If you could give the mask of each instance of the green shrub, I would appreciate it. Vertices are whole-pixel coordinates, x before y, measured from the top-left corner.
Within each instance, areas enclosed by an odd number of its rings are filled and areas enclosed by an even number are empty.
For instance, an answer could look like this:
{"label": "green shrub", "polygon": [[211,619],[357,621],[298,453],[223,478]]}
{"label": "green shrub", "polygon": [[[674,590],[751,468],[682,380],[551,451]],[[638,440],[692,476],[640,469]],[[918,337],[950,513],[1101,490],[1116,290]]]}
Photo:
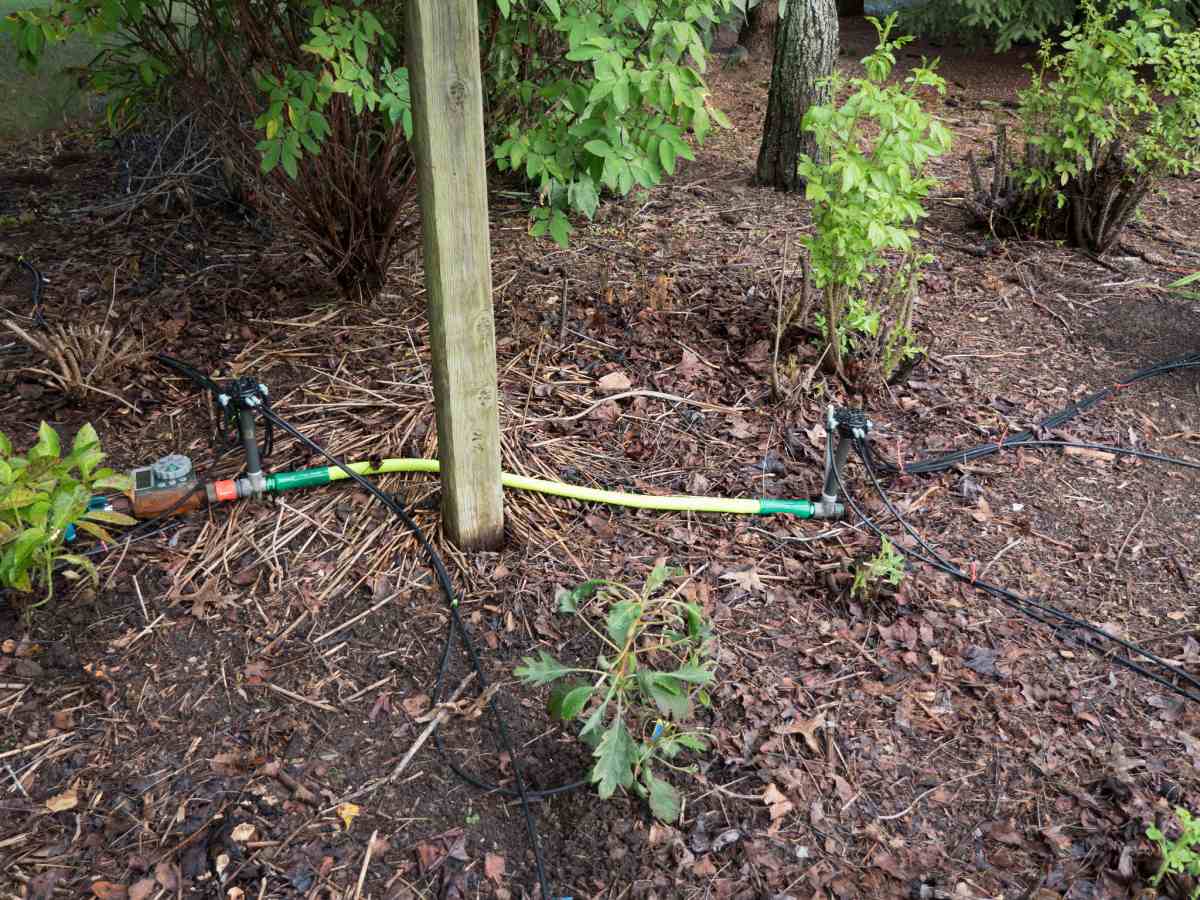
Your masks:
{"label": "green shrub", "polygon": [[706,735],[685,725],[692,716],[694,701],[707,706],[709,699],[704,687],[713,681],[711,624],[699,606],[679,598],[677,589],[665,590],[669,581],[683,572],[660,564],[650,573],[640,593],[614,581],[594,580],[559,595],[560,612],[572,613],[603,645],[594,668],[569,667],[542,650],[537,658],[526,657],[514,674],[530,685],[557,684],[550,698],[550,714],[566,723],[586,717],[579,736],[592,748],[596,760],[589,775],[602,798],[610,798],[618,787],[630,789],[648,802],[654,815],[669,822],[678,818],[681,806],[679,794],[671,783],[655,775],[655,767],[681,770],[673,761],[685,751],[702,751],[707,748]]}
{"label": "green shrub", "polygon": [[113,539],[100,523],[134,524],[134,520],[121,514],[88,509],[94,492],[131,490],[129,478],[98,466],[103,457],[95,429],[87,423],[76,434],[70,453],[62,457],[59,438],[55,430],[43,422],[39,429],[37,442],[23,455],[16,454],[8,437],[0,431],[0,587],[27,593],[44,590],[45,596],[36,606],[52,598],[55,565],[67,566],[64,576],[78,578],[78,569],[97,581],[95,566],[85,557],[64,551],[67,530],[72,526],[107,542]]}
{"label": "green shrub", "polygon": [[[1066,29],[1061,55],[1043,47],[1041,71],[1035,73],[1031,87],[1021,94],[1021,114],[1031,155],[1021,174],[1024,188],[1038,197],[1033,229],[1056,234],[1063,232],[1075,243],[1101,253],[1111,246],[1153,182],[1164,176],[1198,171],[1200,158],[1200,32],[1179,33],[1177,25],[1165,12],[1140,0],[1124,0],[1113,13],[1101,14],[1092,3],[1085,3],[1086,22]],[[1120,9],[1130,14],[1122,24],[1116,21]],[[1142,75],[1148,66],[1154,73],[1148,78]]]}
{"label": "green shrub", "polygon": [[[919,35],[958,42],[966,40],[978,43],[991,43],[996,52],[1003,52],[1017,44],[1037,42],[1056,34],[1066,25],[1076,20],[1080,5],[1076,0],[928,0],[902,12],[901,21],[904,28]],[[1200,14],[1200,4],[1193,0],[1164,0],[1160,5],[1188,27],[1195,27]]]}
{"label": "green shrub", "polygon": [[[840,106],[833,103],[812,106],[804,116],[804,127],[814,134],[822,162],[803,155],[799,167],[812,208],[814,233],[803,240],[809,252],[814,285],[824,293],[824,309],[819,319],[837,373],[846,376],[845,360],[851,355],[870,360],[885,379],[891,379],[902,362],[918,353],[911,326],[913,297],[921,267],[932,258],[912,252],[913,224],[926,214],[921,203],[936,182],[924,172],[929,161],[949,151],[952,137],[942,124],[923,109],[917,95],[923,87],[944,92],[944,81],[934,73],[935,63],[915,67],[902,84],[887,83],[896,61],[895,51],[911,41],[912,37],[889,38],[897,17],[895,12],[882,23],[871,17],[879,35],[879,46],[863,60],[867,77],[850,79],[851,94]],[[888,272],[885,252],[901,252],[904,261]],[[841,75],[832,77],[832,96],[837,97],[845,84]]]}
{"label": "green shrub", "polygon": [[728,120],[708,103],[708,91],[702,77],[707,54],[705,36],[712,23],[731,9],[734,0],[627,0],[614,4],[582,0],[496,0],[499,9],[487,47],[485,65],[495,159],[499,170],[517,172],[535,187],[544,206],[535,211],[534,235],[548,232],[564,246],[570,233],[567,212],[593,216],[602,190],[625,196],[636,186],[649,188],[675,172],[678,159],[695,158],[686,138],[689,132],[702,142],[715,123],[728,127]]}
{"label": "green shrub", "polygon": [[1141,0],[1123,0],[1106,13],[1085,1],[1083,22],[1065,29],[1060,53],[1047,44],[1041,49],[1041,65],[1020,97],[1021,128],[1025,144],[1024,159],[1007,172],[1003,137],[999,143],[993,190],[988,198],[974,170],[977,216],[995,232],[1066,241],[1101,255],[1112,247],[1146,195],[1162,177],[1200,171],[1200,31],[1183,32],[1167,12]]}
{"label": "green shrub", "polygon": [[[113,112],[134,112],[141,103],[158,101],[157,87],[165,83],[225,114],[235,150],[257,149],[263,174],[283,170],[270,184],[303,214],[303,223],[330,266],[378,282],[395,220],[394,205],[380,208],[409,173],[406,138],[411,136],[407,71],[404,66],[404,3],[358,0],[346,6],[315,0],[262,5],[231,0],[50,0],[49,7],[10,14],[6,23],[26,61],[35,65],[46,43],[82,30],[98,38],[119,36],[92,68],[93,85],[113,95]],[[487,124],[498,169],[516,173],[537,191],[533,233],[548,233],[564,245],[570,232],[568,213],[594,214],[601,192],[626,195],[636,186],[650,187],[674,171],[679,158],[694,158],[686,135],[703,140],[715,123],[727,127],[725,116],[710,106],[704,79],[707,39],[715,22],[746,0],[481,0],[481,45]],[[363,262],[347,249],[356,224],[381,250]]]}

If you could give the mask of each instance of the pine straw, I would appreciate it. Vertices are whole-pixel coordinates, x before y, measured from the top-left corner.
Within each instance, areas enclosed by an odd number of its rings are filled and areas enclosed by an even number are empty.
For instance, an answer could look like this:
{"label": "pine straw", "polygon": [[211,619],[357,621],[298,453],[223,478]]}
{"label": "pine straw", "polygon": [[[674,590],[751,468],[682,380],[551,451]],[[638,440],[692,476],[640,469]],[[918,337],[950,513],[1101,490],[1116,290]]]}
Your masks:
{"label": "pine straw", "polygon": [[[320,309],[293,321],[259,320],[252,324],[285,326],[289,335],[288,345],[249,349],[221,377],[254,373],[273,389],[292,373],[299,377],[283,391],[271,390],[276,412],[344,461],[418,456],[436,459],[437,449],[426,324],[420,317],[369,309]],[[288,594],[298,569],[320,572],[305,603],[318,606],[372,583],[405,584],[419,581],[427,562],[409,531],[382,513],[364,492],[349,484],[284,494],[260,503],[241,503],[215,509],[190,540],[171,593],[178,598],[206,588],[210,581],[261,584],[272,595]],[[595,487],[661,493],[677,492],[688,470],[679,465],[678,439],[646,441],[655,453],[636,465],[598,442],[593,417],[606,415],[602,407],[569,426],[559,420],[600,400],[589,387],[596,381],[574,364],[549,363],[539,358],[541,346],[500,362],[501,457],[504,471],[555,481],[573,481]],[[538,555],[553,547],[583,576],[589,571],[585,561],[574,558],[566,541],[573,502],[529,492],[505,491],[507,539]],[[382,490],[398,494],[441,553],[465,577],[474,567],[441,533],[436,476],[393,474],[377,479]],[[623,412],[644,423],[658,423],[660,436],[672,429],[668,419],[682,404],[638,397]],[[327,463],[283,436],[268,463],[271,472],[323,465]],[[727,467],[738,451],[732,443],[714,438],[710,451]],[[223,476],[234,475],[244,460],[234,450],[217,470]],[[388,348],[383,364],[366,363],[360,356],[365,348]],[[336,366],[325,365],[334,347],[350,347]],[[534,390],[553,379],[555,391]]]}

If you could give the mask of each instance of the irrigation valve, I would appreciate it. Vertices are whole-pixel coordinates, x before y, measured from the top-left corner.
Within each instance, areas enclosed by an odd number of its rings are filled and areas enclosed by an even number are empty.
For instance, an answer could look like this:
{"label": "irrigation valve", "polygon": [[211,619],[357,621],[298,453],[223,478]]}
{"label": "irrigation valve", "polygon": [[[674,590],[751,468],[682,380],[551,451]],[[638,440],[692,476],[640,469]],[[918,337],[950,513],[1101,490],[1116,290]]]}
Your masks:
{"label": "irrigation valve", "polygon": [[199,484],[190,459],[182,454],[172,454],[163,457],[150,465],[132,470],[131,474],[133,485],[133,514],[139,518],[152,518],[169,511],[181,513],[195,509],[203,505],[205,498],[204,492],[199,489]]}
{"label": "irrigation valve", "polygon": [[814,503],[813,518],[826,519],[838,519],[844,516],[845,510],[844,504],[838,502],[838,488],[853,441],[864,440],[873,426],[863,410],[831,407],[827,408],[826,421],[827,440],[824,485],[821,499]]}

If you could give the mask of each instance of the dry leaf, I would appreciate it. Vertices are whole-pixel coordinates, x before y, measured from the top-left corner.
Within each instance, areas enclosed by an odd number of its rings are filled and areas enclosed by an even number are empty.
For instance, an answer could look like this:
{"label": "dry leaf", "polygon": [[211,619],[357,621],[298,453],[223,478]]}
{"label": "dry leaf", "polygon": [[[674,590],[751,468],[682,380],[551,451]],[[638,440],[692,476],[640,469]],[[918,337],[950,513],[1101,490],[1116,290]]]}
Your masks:
{"label": "dry leaf", "polygon": [[770,817],[773,822],[777,821],[786,815],[794,809],[794,804],[783,795],[772,782],[765,790],[762,797],[764,803],[769,807]]}
{"label": "dry leaf", "polygon": [[977,509],[970,513],[971,517],[978,523],[983,524],[990,523],[993,519],[993,513],[990,505],[984,497],[980,496],[977,502]]}
{"label": "dry leaf", "polygon": [[815,738],[815,733],[819,728],[823,728],[825,724],[823,714],[819,714],[812,719],[798,720],[786,725],[773,727],[772,731],[777,734],[801,734],[809,748],[815,753],[820,753],[820,747]]}
{"label": "dry leaf", "polygon": [[702,368],[698,356],[687,349],[684,349],[681,360],[676,369],[681,378],[689,380],[694,379],[700,376],[702,372]]}
{"label": "dry leaf", "polygon": [[430,707],[430,699],[428,695],[422,694],[407,697],[401,704],[406,713],[413,718],[417,718],[424,714]]}
{"label": "dry leaf", "polygon": [[751,437],[756,433],[748,425],[744,419],[740,417],[735,417],[731,422],[728,429],[728,434],[734,438],[743,440]]}
{"label": "dry leaf", "polygon": [[167,891],[176,891],[178,884],[178,868],[174,863],[167,861],[162,861],[156,864],[154,872],[156,881]]}
{"label": "dry leaf", "polygon": [[506,861],[504,856],[492,853],[487,853],[485,857],[485,862],[484,869],[486,877],[498,885],[505,874],[506,866]]}
{"label": "dry leaf", "polygon": [[693,874],[699,877],[709,877],[717,874],[717,869],[710,856],[704,855],[692,868]]}
{"label": "dry leaf", "polygon": [[50,798],[46,802],[46,806],[49,811],[55,813],[74,809],[78,803],[78,783],[76,780],[67,790],[62,793]]}
{"label": "dry leaf", "polygon": [[597,383],[597,387],[600,392],[606,394],[612,394],[619,393],[630,390],[632,386],[632,382],[626,374],[620,371],[614,371],[600,378]]}
{"label": "dry leaf", "polygon": [[232,829],[230,835],[231,839],[237,842],[244,842],[253,839],[257,829],[253,823],[240,823]]}
{"label": "dry leaf", "polygon": [[154,894],[159,889],[156,881],[152,878],[147,877],[139,880],[129,887],[128,894],[129,900],[146,900]]}
{"label": "dry leaf", "polygon": [[104,900],[127,900],[128,896],[128,889],[126,885],[113,883],[106,881],[97,881],[92,883],[91,888],[93,895]]}
{"label": "dry leaf", "polygon": [[732,581],[744,590],[748,592],[756,591],[765,592],[766,588],[762,582],[755,568],[752,567],[744,571],[733,571],[725,572],[720,576],[721,580]]}
{"label": "dry leaf", "polygon": [[244,890],[239,887],[235,886],[230,888],[227,894],[227,900],[244,900],[245,896]]}
{"label": "dry leaf", "polygon": [[346,802],[339,805],[336,810],[337,814],[342,820],[346,829],[349,830],[353,821],[361,813],[361,808],[355,804]]}

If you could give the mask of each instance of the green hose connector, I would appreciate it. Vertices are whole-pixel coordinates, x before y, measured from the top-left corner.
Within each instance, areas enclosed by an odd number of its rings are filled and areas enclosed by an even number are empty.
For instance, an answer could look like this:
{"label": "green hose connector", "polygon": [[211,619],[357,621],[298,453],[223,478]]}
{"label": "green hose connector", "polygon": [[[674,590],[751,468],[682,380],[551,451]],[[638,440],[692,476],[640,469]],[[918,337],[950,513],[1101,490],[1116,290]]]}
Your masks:
{"label": "green hose connector", "polygon": [[[504,472],[500,480],[506,488],[536,492],[578,501],[664,511],[757,515],[785,514],[807,519],[814,516],[814,504],[808,500],[729,498],[645,495],[599,489],[527,477]],[[330,466],[267,475],[266,492],[275,493],[323,485],[350,477],[341,468]],[[433,458],[384,459],[377,465],[367,462],[352,463],[347,467],[359,475],[374,475],[399,472],[436,474],[440,472],[440,463]]]}
{"label": "green hose connector", "polygon": [[759,515],[787,514],[806,519],[814,516],[814,505],[811,501],[800,499],[763,499],[759,501],[760,507]]}

